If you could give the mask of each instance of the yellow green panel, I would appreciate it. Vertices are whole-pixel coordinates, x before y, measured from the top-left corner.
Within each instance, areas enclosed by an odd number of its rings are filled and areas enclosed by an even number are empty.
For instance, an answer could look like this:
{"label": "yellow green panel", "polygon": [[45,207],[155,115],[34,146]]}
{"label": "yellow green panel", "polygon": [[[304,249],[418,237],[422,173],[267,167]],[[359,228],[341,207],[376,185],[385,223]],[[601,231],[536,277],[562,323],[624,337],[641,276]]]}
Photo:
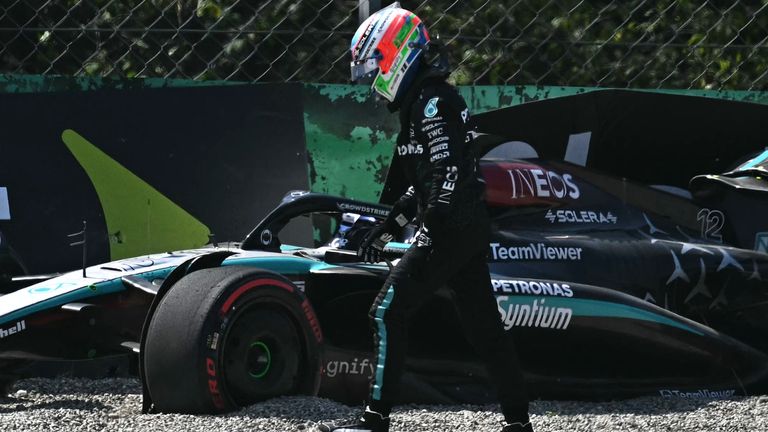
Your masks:
{"label": "yellow green panel", "polygon": [[93,184],[103,209],[110,240],[110,255],[113,260],[150,253],[198,247],[208,243],[210,230],[194,217],[73,130],[65,130],[62,134],[62,140],[84,169]]}

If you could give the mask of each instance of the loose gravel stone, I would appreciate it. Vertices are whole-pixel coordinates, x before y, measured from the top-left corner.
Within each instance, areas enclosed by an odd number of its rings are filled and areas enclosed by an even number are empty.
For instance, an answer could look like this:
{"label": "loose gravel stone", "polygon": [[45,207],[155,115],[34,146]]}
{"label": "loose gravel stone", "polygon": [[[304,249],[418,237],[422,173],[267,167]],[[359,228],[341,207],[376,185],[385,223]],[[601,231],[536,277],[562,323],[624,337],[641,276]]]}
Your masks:
{"label": "loose gravel stone", "polygon": [[[275,432],[314,431],[318,423],[353,419],[359,415],[361,407],[351,407],[325,399],[312,397],[280,397],[247,407],[237,412],[218,416],[204,416],[160,414],[141,415],[141,385],[136,379],[89,380],[85,379],[30,379],[17,382],[8,397],[0,400],[0,431],[98,431],[167,432],[196,431],[213,432],[266,431]],[[723,431],[768,431],[768,398],[762,396],[725,400],[645,398],[611,402],[533,401],[531,407],[533,423],[537,432],[567,432],[661,431],[690,432]],[[396,432],[425,432],[450,430],[475,431],[499,431],[502,418],[496,405],[466,405],[444,406],[407,405],[397,407],[393,413],[391,431]]]}

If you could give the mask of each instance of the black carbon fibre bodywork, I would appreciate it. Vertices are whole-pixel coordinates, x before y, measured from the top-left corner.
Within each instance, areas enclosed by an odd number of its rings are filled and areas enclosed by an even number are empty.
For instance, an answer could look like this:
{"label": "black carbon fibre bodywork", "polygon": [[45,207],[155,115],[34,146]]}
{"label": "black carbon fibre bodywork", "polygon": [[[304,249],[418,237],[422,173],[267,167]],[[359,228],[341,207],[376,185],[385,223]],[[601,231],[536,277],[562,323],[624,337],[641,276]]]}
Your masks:
{"label": "black carbon fibre bodywork", "polygon": [[[656,395],[664,397],[716,397],[765,393],[768,389],[768,342],[765,338],[768,310],[768,256],[764,251],[733,247],[737,237],[761,236],[743,223],[732,224],[728,213],[742,210],[744,191],[736,188],[723,192],[733,204],[728,212],[710,201],[703,205],[693,198],[598,173],[569,163],[529,160],[484,162],[482,166],[488,185],[488,202],[493,218],[493,238],[489,247],[489,262],[502,321],[516,340],[533,397],[577,399]],[[492,401],[492,384],[484,382],[482,369],[461,365],[460,359],[471,358],[471,351],[453,320],[450,303],[437,299],[414,324],[412,371],[405,381],[412,387],[403,392],[408,401],[427,399]],[[329,361],[329,371],[360,369],[364,351],[359,348]],[[364,387],[364,372],[341,374],[357,382],[344,388]],[[740,217],[765,221],[767,212],[755,204],[753,215]],[[760,204],[767,198],[758,194],[754,199]],[[701,216],[722,215],[722,219],[713,220]],[[435,357],[442,361],[428,368]],[[363,397],[360,392],[346,400]],[[436,356],[441,349],[449,355]]]}

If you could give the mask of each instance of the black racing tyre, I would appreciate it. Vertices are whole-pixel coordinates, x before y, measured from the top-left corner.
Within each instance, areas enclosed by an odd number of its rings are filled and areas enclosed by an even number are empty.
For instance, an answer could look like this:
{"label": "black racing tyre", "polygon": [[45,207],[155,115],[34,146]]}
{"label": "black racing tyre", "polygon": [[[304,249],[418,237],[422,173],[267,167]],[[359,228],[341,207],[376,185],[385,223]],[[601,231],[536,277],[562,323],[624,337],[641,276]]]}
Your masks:
{"label": "black racing tyre", "polygon": [[321,363],[320,351],[322,336],[313,309],[301,291],[283,277],[266,271],[234,266],[197,270],[178,281],[161,300],[149,325],[145,346],[144,367],[146,384],[156,412],[195,413],[222,413],[272,397],[291,394],[316,394],[319,386]]}

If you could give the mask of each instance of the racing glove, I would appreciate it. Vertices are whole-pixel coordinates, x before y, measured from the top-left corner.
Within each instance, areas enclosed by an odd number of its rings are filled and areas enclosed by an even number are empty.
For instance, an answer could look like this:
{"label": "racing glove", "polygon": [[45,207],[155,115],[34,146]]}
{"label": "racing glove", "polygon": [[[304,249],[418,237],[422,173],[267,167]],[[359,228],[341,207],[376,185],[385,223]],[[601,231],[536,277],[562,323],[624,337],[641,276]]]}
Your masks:
{"label": "racing glove", "polygon": [[370,230],[361,243],[357,255],[365,262],[375,263],[382,261],[382,255],[385,245],[394,239],[393,232],[397,232],[411,221],[416,211],[416,202],[414,188],[410,187],[402,197],[395,202],[392,209],[384,222]]}
{"label": "racing glove", "polygon": [[362,241],[357,253],[357,254],[364,262],[371,263],[376,263],[381,262],[384,249],[387,243],[395,237],[389,233],[388,226],[385,222],[371,229]]}
{"label": "racing glove", "polygon": [[417,232],[414,242],[417,246],[422,248],[431,249],[435,241],[439,241],[446,235],[442,221],[443,217],[439,214],[435,208],[429,208],[425,211],[420,228]]}
{"label": "racing glove", "polygon": [[429,229],[426,225],[422,225],[422,226],[417,232],[415,237],[414,242],[417,248],[428,250],[431,250],[432,246],[432,240]]}

